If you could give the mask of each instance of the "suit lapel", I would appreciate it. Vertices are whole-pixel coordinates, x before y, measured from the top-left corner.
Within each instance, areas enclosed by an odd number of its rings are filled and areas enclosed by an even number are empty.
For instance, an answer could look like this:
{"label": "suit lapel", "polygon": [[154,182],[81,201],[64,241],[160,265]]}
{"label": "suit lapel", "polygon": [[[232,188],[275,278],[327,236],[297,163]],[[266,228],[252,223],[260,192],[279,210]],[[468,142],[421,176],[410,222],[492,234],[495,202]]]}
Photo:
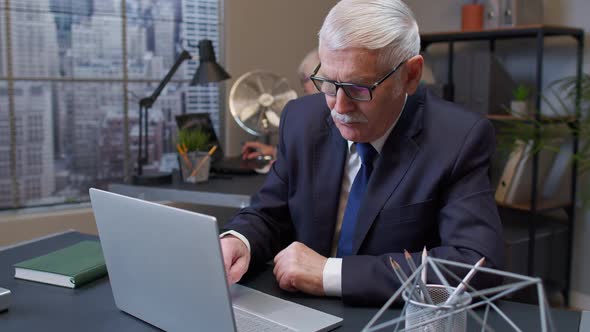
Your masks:
{"label": "suit lapel", "polygon": [[313,200],[312,205],[314,208],[313,214],[316,234],[313,249],[322,255],[329,256],[330,254],[336,221],[344,166],[347,153],[347,144],[340,134],[337,128],[328,114],[324,125],[316,139],[313,146],[313,166],[312,170],[313,194]]}
{"label": "suit lapel", "polygon": [[401,117],[384,145],[368,184],[361,206],[358,213],[352,254],[356,256],[377,215],[397,187],[411,166],[419,149],[419,145],[413,138],[422,130],[423,107],[424,101],[423,90],[408,99]]}

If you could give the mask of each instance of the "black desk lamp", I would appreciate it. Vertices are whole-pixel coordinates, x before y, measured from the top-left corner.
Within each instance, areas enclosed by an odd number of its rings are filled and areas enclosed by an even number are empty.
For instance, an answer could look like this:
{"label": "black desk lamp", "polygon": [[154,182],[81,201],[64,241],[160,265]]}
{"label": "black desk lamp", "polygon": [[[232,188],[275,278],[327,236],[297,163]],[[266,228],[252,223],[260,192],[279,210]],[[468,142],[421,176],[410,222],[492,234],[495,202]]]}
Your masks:
{"label": "black desk lamp", "polygon": [[[171,79],[177,70],[184,61],[192,59],[192,55],[184,49],[170,70],[163,79],[152,95],[141,99],[139,103],[139,135],[137,165],[137,172],[133,177],[133,184],[164,184],[172,182],[172,175],[159,173],[151,174],[143,174],[143,167],[148,161],[148,153],[149,149],[148,138],[148,111],[156,101],[162,91]],[[200,64],[191,81],[190,86],[225,80],[231,76],[217,63],[211,40],[204,39],[199,41],[199,46]]]}

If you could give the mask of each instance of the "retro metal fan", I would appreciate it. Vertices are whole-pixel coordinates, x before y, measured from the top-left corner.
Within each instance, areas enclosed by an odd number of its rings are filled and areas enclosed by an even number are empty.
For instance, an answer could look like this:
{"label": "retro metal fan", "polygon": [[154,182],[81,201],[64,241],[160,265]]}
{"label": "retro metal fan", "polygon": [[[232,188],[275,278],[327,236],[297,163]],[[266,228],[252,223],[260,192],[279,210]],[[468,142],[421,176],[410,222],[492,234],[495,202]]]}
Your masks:
{"label": "retro metal fan", "polygon": [[249,133],[258,136],[267,136],[277,131],[279,126],[280,117],[282,110],[288,101],[297,98],[297,93],[289,87],[288,81],[284,78],[270,72],[264,71],[253,71],[245,74],[238,78],[231,88],[229,99],[229,108],[232,115],[241,128]]}

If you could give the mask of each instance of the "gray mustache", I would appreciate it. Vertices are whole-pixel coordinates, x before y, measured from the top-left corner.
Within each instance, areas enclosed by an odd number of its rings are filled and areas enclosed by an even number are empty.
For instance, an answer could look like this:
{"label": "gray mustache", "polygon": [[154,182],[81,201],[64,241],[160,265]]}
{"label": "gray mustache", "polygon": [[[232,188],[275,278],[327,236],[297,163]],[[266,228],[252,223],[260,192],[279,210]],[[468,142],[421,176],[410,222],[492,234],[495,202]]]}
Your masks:
{"label": "gray mustache", "polygon": [[331,113],[332,118],[340,122],[348,124],[349,123],[366,123],[369,121],[368,120],[362,113],[358,112],[345,114],[340,114],[333,109],[332,108]]}

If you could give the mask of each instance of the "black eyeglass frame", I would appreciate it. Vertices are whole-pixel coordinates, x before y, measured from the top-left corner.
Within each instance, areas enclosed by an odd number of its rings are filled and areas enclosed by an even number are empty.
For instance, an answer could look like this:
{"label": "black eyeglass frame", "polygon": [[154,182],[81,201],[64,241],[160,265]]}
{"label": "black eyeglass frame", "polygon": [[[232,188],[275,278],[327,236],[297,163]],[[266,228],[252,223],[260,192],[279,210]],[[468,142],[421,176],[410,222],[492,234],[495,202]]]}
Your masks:
{"label": "black eyeglass frame", "polygon": [[[309,77],[318,91],[333,97],[337,95],[338,89],[342,87],[349,86],[358,87],[366,89],[369,91],[369,99],[361,99],[353,97],[350,95],[346,88],[342,88],[348,98],[358,101],[369,101],[373,99],[373,90],[377,88],[381,84],[388,78],[394,74],[407,60],[401,62],[388,73],[386,75],[370,86],[366,85],[352,83],[340,82],[334,80],[330,80],[325,78],[316,76],[321,66],[321,61],[314,70],[314,71]],[[336,87],[334,94],[328,94],[321,90],[318,84],[322,84],[322,82],[326,82],[331,83]]]}

